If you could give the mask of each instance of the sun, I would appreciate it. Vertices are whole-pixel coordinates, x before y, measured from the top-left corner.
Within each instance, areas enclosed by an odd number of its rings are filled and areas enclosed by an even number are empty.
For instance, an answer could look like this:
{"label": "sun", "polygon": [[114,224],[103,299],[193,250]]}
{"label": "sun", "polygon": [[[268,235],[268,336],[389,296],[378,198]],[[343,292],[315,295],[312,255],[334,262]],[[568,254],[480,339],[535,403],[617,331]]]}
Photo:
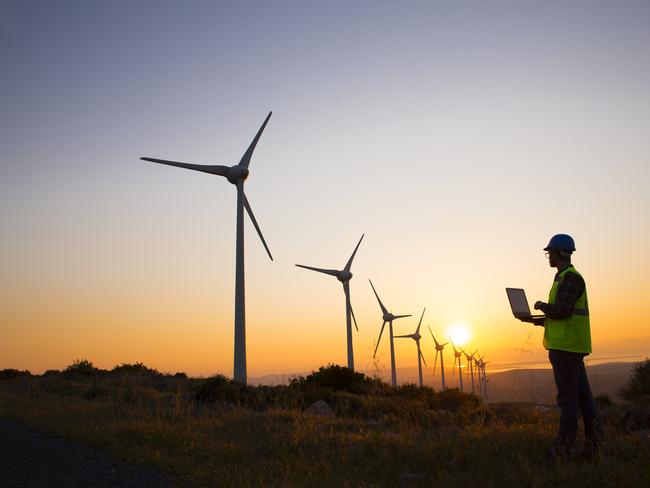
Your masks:
{"label": "sun", "polygon": [[458,322],[449,325],[447,329],[447,335],[455,345],[464,346],[471,338],[471,333],[469,328],[467,324]]}

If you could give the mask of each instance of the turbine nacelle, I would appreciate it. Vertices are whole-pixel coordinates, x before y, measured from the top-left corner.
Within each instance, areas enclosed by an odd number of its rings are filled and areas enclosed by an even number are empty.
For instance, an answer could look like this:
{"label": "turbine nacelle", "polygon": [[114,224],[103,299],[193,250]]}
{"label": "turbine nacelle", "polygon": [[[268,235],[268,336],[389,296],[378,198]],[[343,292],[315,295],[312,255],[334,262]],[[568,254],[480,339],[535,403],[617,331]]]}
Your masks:
{"label": "turbine nacelle", "polygon": [[229,182],[235,185],[239,182],[243,182],[248,178],[249,174],[249,169],[245,166],[241,164],[237,164],[228,168],[226,176]]}

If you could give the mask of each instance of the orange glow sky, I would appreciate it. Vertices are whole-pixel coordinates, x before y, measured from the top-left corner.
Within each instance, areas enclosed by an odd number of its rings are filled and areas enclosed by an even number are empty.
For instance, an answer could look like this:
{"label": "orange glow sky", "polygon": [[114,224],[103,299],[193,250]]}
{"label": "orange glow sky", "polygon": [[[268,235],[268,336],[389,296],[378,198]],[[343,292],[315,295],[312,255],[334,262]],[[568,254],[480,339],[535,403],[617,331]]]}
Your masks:
{"label": "orange glow sky", "polygon": [[[353,334],[357,368],[369,368],[382,317],[367,278],[393,312],[415,316],[395,323],[396,334],[412,333],[423,306],[427,307],[424,324],[443,337],[452,323],[465,322],[472,333],[468,348],[478,348],[495,362],[511,362],[531,330],[534,348],[541,350],[542,330],[513,320],[503,288],[524,286],[530,301],[546,298],[553,275],[541,250],[554,232],[572,233],[578,247],[574,261],[588,283],[593,343],[650,336],[645,310],[649,281],[650,81],[650,7],[641,3],[597,4],[586,18],[577,3],[560,14],[550,7],[531,9],[504,5],[485,11],[427,3],[403,11],[392,4],[293,6],[165,5],[161,7],[102,5],[2,2],[3,40],[0,49],[7,73],[0,92],[0,204],[1,251],[0,296],[0,368],[60,369],[82,356],[105,368],[137,360],[160,370],[198,374],[232,373],[235,230],[235,190],[221,178],[137,161],[142,155],[201,163],[230,164],[238,161],[269,109],[275,111],[253,157],[246,193],[276,260],[270,263],[249,221],[246,225],[248,375],[312,370],[323,364],[345,362],[344,297],[336,279],[293,267],[294,263],[342,268],[363,231],[366,235],[353,265],[352,301],[361,332]],[[412,341],[396,341],[398,367],[417,364]],[[422,342],[426,358],[433,361],[433,344],[427,331]],[[382,341],[380,362],[388,364],[388,343]]]}

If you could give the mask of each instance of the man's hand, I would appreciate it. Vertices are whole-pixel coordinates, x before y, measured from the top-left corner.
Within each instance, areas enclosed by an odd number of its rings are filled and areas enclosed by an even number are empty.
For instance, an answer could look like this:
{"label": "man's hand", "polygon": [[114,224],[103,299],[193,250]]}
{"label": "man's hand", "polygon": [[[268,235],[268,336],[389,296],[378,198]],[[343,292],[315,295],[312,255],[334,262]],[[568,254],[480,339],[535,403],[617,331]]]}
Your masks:
{"label": "man's hand", "polygon": [[534,305],[534,309],[538,310],[542,310],[542,306],[547,304],[543,303],[545,302],[540,301],[536,301]]}

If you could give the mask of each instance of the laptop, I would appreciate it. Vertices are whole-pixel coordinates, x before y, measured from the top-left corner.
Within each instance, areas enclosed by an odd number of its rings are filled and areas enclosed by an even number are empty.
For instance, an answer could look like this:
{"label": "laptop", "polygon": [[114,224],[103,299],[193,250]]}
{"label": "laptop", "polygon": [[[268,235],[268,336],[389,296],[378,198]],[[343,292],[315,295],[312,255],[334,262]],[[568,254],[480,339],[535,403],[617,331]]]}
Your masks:
{"label": "laptop", "polygon": [[508,297],[513,314],[517,318],[526,318],[528,319],[545,318],[545,315],[532,315],[529,306],[524,290],[519,288],[506,288],[506,292]]}

